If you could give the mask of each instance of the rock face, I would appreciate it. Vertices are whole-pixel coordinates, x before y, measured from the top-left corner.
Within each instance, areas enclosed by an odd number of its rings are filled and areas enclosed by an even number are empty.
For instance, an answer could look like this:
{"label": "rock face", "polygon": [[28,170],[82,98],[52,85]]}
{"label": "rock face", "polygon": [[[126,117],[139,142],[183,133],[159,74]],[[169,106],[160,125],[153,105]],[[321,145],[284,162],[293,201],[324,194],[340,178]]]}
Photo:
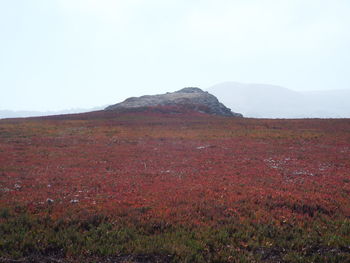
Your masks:
{"label": "rock face", "polygon": [[108,106],[105,110],[109,111],[113,111],[142,108],[155,107],[164,106],[170,109],[173,107],[177,108],[181,107],[209,114],[216,115],[226,116],[243,117],[241,114],[232,112],[229,108],[225,107],[222,103],[221,104],[215,96],[203,91],[198,88],[191,87],[189,88],[184,88],[178,91],[172,93],[168,93],[159,95],[149,95],[138,97],[132,97],[127,99],[123,102],[114,105]]}

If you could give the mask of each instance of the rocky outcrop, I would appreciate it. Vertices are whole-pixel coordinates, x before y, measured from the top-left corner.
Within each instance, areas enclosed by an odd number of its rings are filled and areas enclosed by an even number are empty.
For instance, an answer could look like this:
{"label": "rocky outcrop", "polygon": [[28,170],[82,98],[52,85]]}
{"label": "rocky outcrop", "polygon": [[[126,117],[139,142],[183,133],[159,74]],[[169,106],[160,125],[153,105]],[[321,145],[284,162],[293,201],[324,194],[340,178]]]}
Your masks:
{"label": "rocky outcrop", "polygon": [[104,110],[111,111],[123,111],[127,109],[132,109],[142,108],[164,106],[169,108],[173,107],[177,108],[182,107],[204,113],[215,115],[226,116],[243,117],[241,114],[232,112],[229,108],[225,107],[222,103],[221,104],[215,96],[198,88],[185,88],[175,92],[158,95],[149,95],[138,97],[132,97],[127,99],[123,102],[113,105],[109,106]]}

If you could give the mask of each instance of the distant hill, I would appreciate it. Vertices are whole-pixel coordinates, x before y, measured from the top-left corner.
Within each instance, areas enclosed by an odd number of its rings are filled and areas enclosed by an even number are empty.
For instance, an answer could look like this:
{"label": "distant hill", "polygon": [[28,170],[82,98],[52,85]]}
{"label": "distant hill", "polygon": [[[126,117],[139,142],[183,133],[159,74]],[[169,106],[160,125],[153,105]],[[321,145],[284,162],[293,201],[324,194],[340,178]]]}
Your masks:
{"label": "distant hill", "polygon": [[64,110],[60,111],[18,111],[4,110],[0,110],[0,119],[11,118],[35,117],[44,116],[59,115],[63,114],[82,113],[87,112],[100,110],[104,108],[106,106],[102,106],[100,107],[96,107],[88,109],[84,109],[80,108]]}
{"label": "distant hill", "polygon": [[[233,115],[237,112],[242,113],[245,117],[260,118],[350,118],[350,90],[325,90],[301,92],[274,85],[260,84],[247,84],[235,82],[225,82],[213,86],[207,89],[215,99],[211,100],[218,108],[221,103],[234,111]],[[22,111],[0,110],[0,119],[9,118],[29,117],[46,116],[87,112],[103,110],[107,106],[101,106],[88,109],[83,109],[79,108],[59,111],[48,111],[44,112],[38,111]],[[140,98],[144,106],[151,106],[152,99],[158,99],[170,97],[174,94],[181,97],[180,91],[176,92],[152,96],[142,96]],[[123,102],[107,107],[107,109],[116,108],[122,108],[128,105],[136,105],[140,102],[139,98],[129,98]],[[199,94],[209,94],[199,89]],[[191,93],[182,92],[187,96],[192,96]],[[194,109],[202,111],[206,109]],[[151,104],[146,104],[147,100]],[[182,110],[173,108],[173,110]]]}
{"label": "distant hill", "polygon": [[350,118],[350,90],[340,90],[318,91],[298,92],[280,86],[261,84],[246,84],[234,82],[224,82],[208,88],[208,91],[215,95],[228,107],[233,108],[247,117],[262,118]]}
{"label": "distant hill", "polygon": [[182,112],[185,110],[189,110],[214,115],[241,117],[243,116],[241,114],[233,112],[221,103],[219,101],[215,96],[198,88],[190,87],[173,92],[169,92],[165,94],[153,95],[147,95],[139,97],[135,97],[129,98],[122,102],[110,106],[105,109],[107,111],[120,111],[140,109],[148,110],[155,107],[163,112],[174,113]]}

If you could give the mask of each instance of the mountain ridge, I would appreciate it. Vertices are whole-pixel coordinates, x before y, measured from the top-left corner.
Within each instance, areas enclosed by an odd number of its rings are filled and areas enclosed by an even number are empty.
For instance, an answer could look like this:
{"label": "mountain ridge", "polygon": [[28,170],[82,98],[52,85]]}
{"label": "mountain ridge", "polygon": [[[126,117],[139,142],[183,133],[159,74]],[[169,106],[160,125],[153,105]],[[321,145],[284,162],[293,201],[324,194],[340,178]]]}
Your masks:
{"label": "mountain ridge", "polygon": [[223,103],[229,107],[234,106],[236,110],[242,113],[245,117],[260,118],[350,118],[350,108],[348,101],[350,98],[350,90],[325,90],[303,91],[295,91],[281,86],[275,85],[247,83],[231,82],[223,82],[210,87],[207,90],[219,98]]}

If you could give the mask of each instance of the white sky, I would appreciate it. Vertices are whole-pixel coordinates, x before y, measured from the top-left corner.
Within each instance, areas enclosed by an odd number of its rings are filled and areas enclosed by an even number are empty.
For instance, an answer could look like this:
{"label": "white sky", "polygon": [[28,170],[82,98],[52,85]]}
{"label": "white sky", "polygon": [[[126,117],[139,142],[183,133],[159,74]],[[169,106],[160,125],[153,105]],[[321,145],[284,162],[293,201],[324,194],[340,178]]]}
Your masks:
{"label": "white sky", "polygon": [[57,110],[69,108],[100,106],[119,102],[127,97],[161,93],[180,89],[186,86],[197,86],[204,89],[220,82],[229,81],[274,84],[297,90],[340,89],[350,89],[350,1],[346,0],[155,0],[0,0],[0,109],[25,110]]}

